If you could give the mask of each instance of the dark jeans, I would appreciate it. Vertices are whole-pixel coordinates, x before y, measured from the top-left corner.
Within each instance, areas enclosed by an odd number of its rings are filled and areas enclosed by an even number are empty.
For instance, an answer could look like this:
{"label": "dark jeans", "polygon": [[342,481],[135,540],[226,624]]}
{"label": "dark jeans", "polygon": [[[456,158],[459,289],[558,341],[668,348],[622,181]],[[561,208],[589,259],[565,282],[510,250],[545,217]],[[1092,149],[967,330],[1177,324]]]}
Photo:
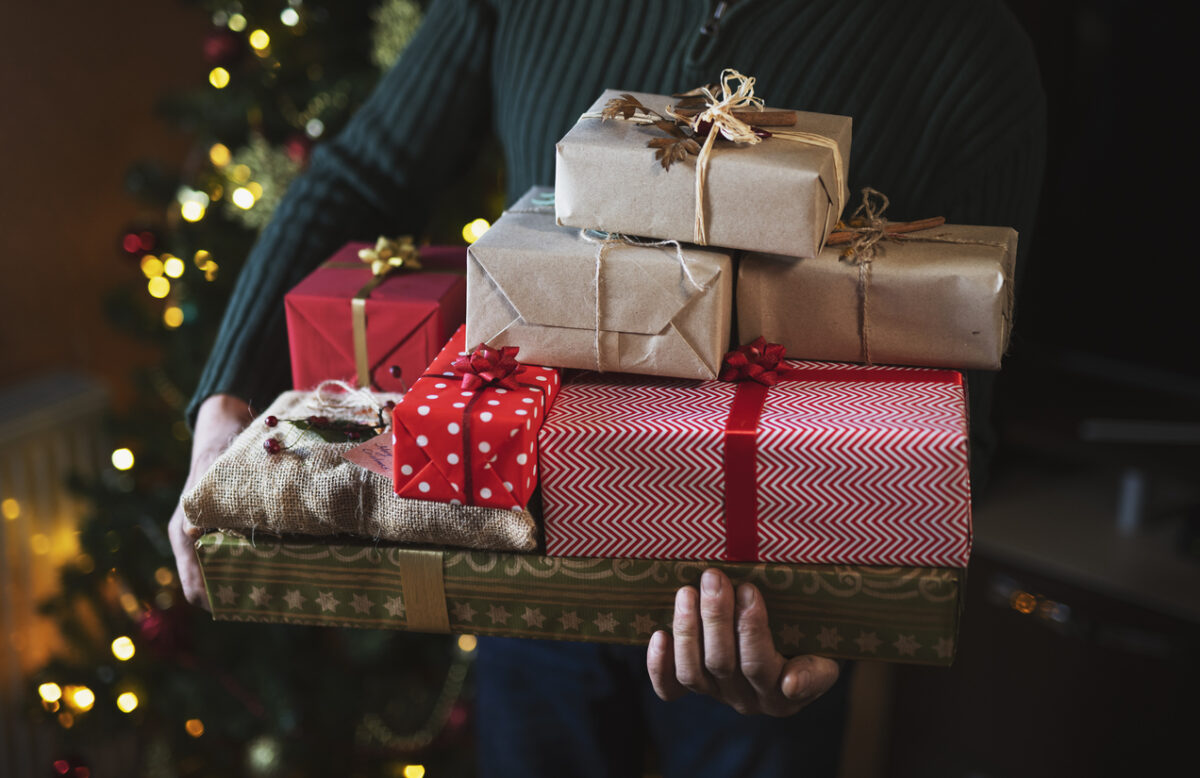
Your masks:
{"label": "dark jeans", "polygon": [[477,738],[480,776],[641,776],[647,768],[667,778],[702,776],[835,776],[846,710],[849,664],[832,691],[793,717],[744,716],[708,697],[692,694],[667,704],[655,696],[646,671],[644,647],[480,637],[477,658]]}

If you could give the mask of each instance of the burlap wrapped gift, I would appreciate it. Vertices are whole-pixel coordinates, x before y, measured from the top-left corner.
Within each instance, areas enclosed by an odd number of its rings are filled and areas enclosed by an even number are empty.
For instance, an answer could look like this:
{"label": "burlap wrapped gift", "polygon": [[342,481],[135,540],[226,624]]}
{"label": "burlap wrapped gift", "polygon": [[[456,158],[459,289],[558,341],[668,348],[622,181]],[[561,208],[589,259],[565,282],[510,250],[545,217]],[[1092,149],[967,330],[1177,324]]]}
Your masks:
{"label": "burlap wrapped gift", "polygon": [[[199,528],[309,536],[348,535],[384,540],[490,550],[531,551],[537,547],[536,523],[527,511],[457,506],[436,502],[396,497],[390,479],[347,461],[342,454],[359,443],[353,441],[329,442],[318,432],[302,430],[284,420],[304,420],[314,415],[372,425],[380,419],[379,408],[389,400],[399,401],[401,395],[286,391],[240,435],[182,500],[187,518]],[[280,441],[283,450],[270,454],[263,445],[272,436]],[[281,421],[273,428],[264,423],[269,415]]]}

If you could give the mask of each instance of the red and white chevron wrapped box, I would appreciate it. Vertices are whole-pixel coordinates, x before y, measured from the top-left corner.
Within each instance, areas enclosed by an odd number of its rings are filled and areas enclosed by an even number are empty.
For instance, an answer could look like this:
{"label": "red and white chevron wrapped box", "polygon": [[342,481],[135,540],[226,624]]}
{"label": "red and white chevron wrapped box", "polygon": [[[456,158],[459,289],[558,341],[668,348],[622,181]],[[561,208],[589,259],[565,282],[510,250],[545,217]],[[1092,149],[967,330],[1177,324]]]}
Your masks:
{"label": "red and white chevron wrapped box", "polygon": [[781,381],[769,387],[750,381],[688,381],[590,373],[575,376],[564,384],[540,435],[545,549],[552,556],[696,559],[828,564],[966,566],[971,544],[967,422],[961,374],[954,371],[787,361],[780,364]]}
{"label": "red and white chevron wrapped box", "polygon": [[524,509],[538,482],[537,433],[559,388],[559,374],[552,368],[518,365],[511,351],[486,350],[465,351],[465,326],[459,329],[393,411],[393,471],[395,492],[402,497],[497,508]]}

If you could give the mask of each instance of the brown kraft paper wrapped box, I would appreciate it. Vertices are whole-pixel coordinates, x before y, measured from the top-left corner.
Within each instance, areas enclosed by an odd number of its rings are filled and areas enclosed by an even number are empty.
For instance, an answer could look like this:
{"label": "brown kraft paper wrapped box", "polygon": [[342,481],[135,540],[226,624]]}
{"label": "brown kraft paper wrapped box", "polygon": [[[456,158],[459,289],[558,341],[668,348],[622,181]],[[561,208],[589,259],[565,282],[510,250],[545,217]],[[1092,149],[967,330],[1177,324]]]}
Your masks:
{"label": "brown kraft paper wrapped box", "polygon": [[[842,116],[798,112],[798,121],[790,127],[770,127],[769,131],[804,131],[836,140],[843,168],[839,177],[832,150],[775,136],[752,145],[718,141],[713,149],[703,196],[708,245],[797,256],[816,256],[840,215],[841,205],[846,202],[852,119]],[[647,142],[664,134],[657,128],[620,119],[581,118],[556,146],[556,215],[562,225],[657,238],[695,241],[696,202],[695,183],[697,157],[692,156],[664,171]],[[641,103],[662,114],[675,98],[631,92]],[[584,115],[598,115],[608,101],[623,92],[607,89]]]}
{"label": "brown kraft paper wrapped box", "polygon": [[[468,250],[467,347],[485,343],[493,347],[518,346],[518,360],[530,364],[701,379],[715,378],[728,347],[732,303],[733,269],[730,252],[687,245],[654,247],[615,243],[604,246],[600,238],[555,225],[552,206],[553,190],[533,188]],[[597,339],[597,306],[599,302],[599,331]]]}
{"label": "brown kraft paper wrapped box", "polygon": [[817,257],[802,259],[749,253],[740,260],[737,291],[738,336],[744,343],[759,336],[784,345],[790,358],[989,370],[998,370],[1009,339],[1012,317],[1012,279],[1018,235],[1009,227],[945,225],[878,242],[875,257],[863,267],[844,260],[841,246],[826,247]]}

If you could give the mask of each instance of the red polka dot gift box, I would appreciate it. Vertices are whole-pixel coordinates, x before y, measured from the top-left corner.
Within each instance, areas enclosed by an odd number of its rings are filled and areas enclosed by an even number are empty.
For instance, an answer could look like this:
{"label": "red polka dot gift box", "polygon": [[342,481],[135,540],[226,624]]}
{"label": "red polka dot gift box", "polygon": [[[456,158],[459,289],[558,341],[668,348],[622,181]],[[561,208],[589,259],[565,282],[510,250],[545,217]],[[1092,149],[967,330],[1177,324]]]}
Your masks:
{"label": "red polka dot gift box", "polygon": [[494,349],[482,345],[467,351],[464,326],[460,328],[393,410],[393,471],[395,492],[402,497],[495,508],[524,509],[538,484],[538,432],[560,386],[558,370],[519,363],[517,347]]}

